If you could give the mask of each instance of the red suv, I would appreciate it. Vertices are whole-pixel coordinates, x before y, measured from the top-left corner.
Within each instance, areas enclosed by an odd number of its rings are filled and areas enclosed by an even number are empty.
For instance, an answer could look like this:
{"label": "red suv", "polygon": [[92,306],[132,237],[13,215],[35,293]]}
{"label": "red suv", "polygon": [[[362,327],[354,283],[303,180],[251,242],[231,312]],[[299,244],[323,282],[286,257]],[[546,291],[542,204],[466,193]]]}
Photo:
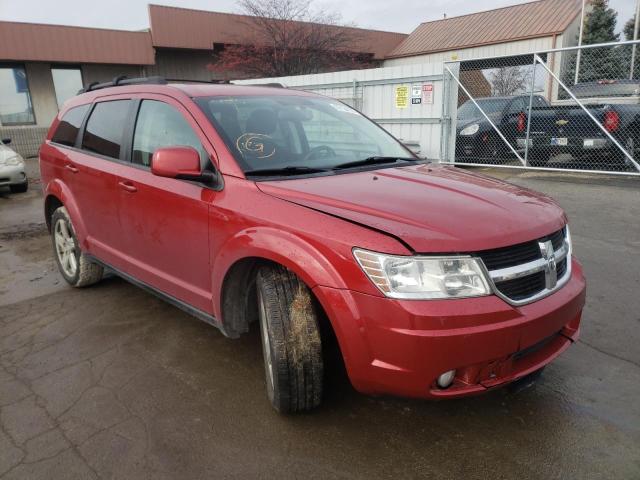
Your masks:
{"label": "red suv", "polygon": [[93,86],[67,103],[55,120],[40,151],[46,217],[61,275],[76,288],[99,282],[105,268],[154,293],[236,339],[254,324],[261,331],[268,397],[280,412],[307,410],[320,404],[323,384],[323,346],[334,334],[351,382],[360,392],[428,398],[446,398],[475,394],[538,372],[577,339],[586,290],[581,264],[573,257],[567,218],[557,203],[541,194],[451,167],[434,164],[417,158],[387,132],[350,107],[331,98],[283,88],[227,85],[167,84],[160,79],[119,80]]}

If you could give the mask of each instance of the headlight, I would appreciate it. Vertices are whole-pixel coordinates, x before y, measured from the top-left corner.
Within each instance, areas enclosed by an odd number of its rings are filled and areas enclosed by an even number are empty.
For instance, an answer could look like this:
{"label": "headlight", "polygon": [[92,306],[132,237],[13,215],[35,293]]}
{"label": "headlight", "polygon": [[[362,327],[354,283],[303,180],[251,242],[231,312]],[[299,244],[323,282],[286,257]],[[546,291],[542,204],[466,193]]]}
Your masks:
{"label": "headlight", "polygon": [[488,282],[478,261],[472,257],[464,256],[423,257],[417,256],[395,256],[382,254],[359,249],[354,249],[353,253],[360,266],[370,279],[386,297],[405,299],[439,299],[472,297],[489,295],[491,291]]}
{"label": "headlight", "polygon": [[17,166],[22,164],[23,162],[19,156],[15,156],[8,158],[4,159],[0,159],[0,165],[13,166]]}
{"label": "headlight", "polygon": [[461,130],[460,135],[465,136],[473,135],[478,132],[479,128],[479,124],[476,123],[468,126]]}

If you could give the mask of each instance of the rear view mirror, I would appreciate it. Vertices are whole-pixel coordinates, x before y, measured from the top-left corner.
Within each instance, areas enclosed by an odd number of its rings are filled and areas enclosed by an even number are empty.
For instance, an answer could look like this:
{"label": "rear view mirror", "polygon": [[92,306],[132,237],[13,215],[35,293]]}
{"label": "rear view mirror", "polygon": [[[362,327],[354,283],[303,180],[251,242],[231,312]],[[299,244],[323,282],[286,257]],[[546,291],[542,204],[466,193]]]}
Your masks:
{"label": "rear view mirror", "polygon": [[151,167],[151,172],[156,176],[205,182],[209,183],[215,179],[215,175],[211,172],[202,172],[200,164],[200,155],[194,148],[183,146],[176,146],[174,147],[166,147],[157,149],[152,156]]}
{"label": "rear view mirror", "polygon": [[2,140],[2,144],[7,145],[11,143],[12,139],[10,138],[3,138]]}

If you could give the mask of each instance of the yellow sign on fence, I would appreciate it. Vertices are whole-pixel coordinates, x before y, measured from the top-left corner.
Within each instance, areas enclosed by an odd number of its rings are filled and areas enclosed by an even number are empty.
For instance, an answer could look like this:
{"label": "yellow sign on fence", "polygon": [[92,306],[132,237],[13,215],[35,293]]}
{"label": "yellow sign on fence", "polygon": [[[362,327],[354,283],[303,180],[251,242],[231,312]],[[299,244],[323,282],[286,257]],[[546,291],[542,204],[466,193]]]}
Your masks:
{"label": "yellow sign on fence", "polygon": [[395,91],[395,104],[396,108],[407,108],[409,100],[409,87],[405,85],[396,86]]}

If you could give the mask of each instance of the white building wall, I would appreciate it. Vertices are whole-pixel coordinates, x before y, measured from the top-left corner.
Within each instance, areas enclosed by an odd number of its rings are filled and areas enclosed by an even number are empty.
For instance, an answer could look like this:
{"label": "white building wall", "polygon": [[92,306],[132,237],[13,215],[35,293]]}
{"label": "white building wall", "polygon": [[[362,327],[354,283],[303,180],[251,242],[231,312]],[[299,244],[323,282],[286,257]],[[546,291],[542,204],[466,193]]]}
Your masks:
{"label": "white building wall", "polygon": [[[553,36],[539,38],[468,48],[459,49],[429,54],[398,58],[389,59],[384,61],[383,67],[424,63],[440,63],[453,60],[463,60],[487,57],[524,54],[554,48]],[[560,46],[556,40],[556,47]]]}

